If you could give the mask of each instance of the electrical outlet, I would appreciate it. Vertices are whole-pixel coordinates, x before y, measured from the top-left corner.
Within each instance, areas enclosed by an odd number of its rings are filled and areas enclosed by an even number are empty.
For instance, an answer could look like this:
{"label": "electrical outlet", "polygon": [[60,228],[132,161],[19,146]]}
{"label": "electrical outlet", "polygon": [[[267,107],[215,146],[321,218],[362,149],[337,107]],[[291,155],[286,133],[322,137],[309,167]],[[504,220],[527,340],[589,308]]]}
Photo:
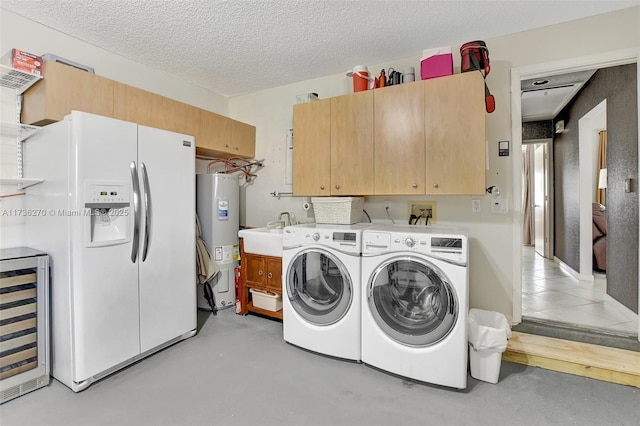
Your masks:
{"label": "electrical outlet", "polygon": [[481,212],[481,200],[479,199],[472,199],[472,211],[473,213],[477,213]]}
{"label": "electrical outlet", "polygon": [[433,225],[436,221],[436,201],[409,201],[408,204],[408,208],[409,224],[422,225]]}

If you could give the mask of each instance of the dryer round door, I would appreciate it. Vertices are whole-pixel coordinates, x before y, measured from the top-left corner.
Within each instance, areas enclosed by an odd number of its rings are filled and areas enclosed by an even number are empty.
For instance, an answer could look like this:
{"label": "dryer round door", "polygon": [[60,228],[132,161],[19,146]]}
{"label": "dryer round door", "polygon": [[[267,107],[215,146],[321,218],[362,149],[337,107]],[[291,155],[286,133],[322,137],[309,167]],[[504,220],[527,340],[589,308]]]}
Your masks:
{"label": "dryer round door", "polygon": [[405,256],[390,259],[381,264],[370,277],[367,290],[367,303],[375,321],[382,331],[397,342],[407,345],[422,347],[436,344],[447,336],[455,325],[460,310],[456,294],[447,277],[440,268],[426,260],[414,257]]}
{"label": "dryer round door", "polygon": [[348,311],[351,305],[353,297],[353,291],[351,278],[345,265],[334,254],[318,248],[304,250],[297,254],[290,263],[286,276],[286,292],[293,308],[301,317],[312,324],[325,326],[338,322]]}

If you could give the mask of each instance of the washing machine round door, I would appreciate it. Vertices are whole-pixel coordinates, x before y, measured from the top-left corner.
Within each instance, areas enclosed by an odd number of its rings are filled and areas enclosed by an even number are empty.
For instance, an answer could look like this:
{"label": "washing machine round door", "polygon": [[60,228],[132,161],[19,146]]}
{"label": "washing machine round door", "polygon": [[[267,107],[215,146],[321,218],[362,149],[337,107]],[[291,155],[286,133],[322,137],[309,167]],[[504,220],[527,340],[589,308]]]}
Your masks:
{"label": "washing machine round door", "polygon": [[351,305],[353,297],[352,281],[346,268],[342,262],[330,252],[320,249],[310,249],[302,251],[291,260],[286,276],[286,292],[293,308],[304,320],[316,325],[328,325],[338,322],[348,311]]}
{"label": "washing machine round door", "polygon": [[441,269],[427,260],[406,256],[387,260],[376,269],[368,284],[367,293],[367,304],[377,325],[390,337],[402,344],[422,347],[432,345],[444,339],[451,331],[455,325],[459,310],[459,306],[456,294],[448,279]]}

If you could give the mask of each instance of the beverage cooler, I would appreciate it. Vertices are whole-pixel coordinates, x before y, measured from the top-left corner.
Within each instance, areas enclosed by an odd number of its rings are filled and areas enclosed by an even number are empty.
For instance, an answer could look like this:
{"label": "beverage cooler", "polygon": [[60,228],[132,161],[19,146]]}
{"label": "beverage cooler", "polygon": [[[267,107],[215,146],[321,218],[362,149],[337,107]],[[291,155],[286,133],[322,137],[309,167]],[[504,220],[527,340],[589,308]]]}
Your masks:
{"label": "beverage cooler", "polygon": [[[236,302],[235,285],[235,273],[234,268],[238,266],[240,261],[238,234],[239,226],[239,178],[237,174],[211,173],[213,174],[199,174],[196,179],[197,193],[196,207],[202,230],[202,236],[210,252],[220,271],[210,282],[215,300],[216,309],[223,309],[235,306]],[[204,296],[203,286],[199,284],[197,303],[199,309],[211,309]]]}
{"label": "beverage cooler", "polygon": [[0,404],[49,384],[50,380],[49,307],[49,258],[47,254],[26,247],[0,250]]}

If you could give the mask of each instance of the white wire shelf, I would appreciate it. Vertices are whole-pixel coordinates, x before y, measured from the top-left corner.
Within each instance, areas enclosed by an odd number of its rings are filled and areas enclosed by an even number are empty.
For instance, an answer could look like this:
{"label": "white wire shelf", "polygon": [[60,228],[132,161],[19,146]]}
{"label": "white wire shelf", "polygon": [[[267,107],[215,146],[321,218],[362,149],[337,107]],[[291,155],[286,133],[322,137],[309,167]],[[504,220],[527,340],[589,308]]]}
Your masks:
{"label": "white wire shelf", "polygon": [[17,123],[0,122],[0,132],[3,136],[16,137],[21,142],[32,136],[40,130],[40,127],[29,125]]}
{"label": "white wire shelf", "polygon": [[22,190],[34,185],[41,183],[45,180],[44,179],[30,178],[0,178],[0,185],[17,185],[18,190]]}
{"label": "white wire shelf", "polygon": [[15,89],[20,94],[21,94],[43,77],[40,75],[36,75],[20,70],[4,65],[0,64],[0,86]]}

